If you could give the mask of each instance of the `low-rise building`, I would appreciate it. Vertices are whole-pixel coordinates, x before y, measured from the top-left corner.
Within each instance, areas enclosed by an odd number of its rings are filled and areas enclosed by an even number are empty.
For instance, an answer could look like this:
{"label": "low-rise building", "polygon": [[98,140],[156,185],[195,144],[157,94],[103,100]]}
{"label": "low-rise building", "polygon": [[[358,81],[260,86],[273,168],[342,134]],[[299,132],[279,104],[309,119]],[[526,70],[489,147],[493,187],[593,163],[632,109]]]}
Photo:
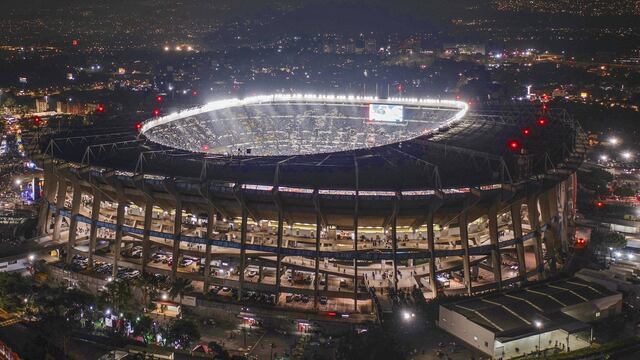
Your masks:
{"label": "low-rise building", "polygon": [[622,308],[622,295],[595,283],[575,277],[532,285],[521,289],[472,298],[440,306],[439,319],[439,327],[457,337],[476,349],[496,359],[508,359],[548,349],[556,349],[560,351],[570,351],[589,346],[591,341],[591,327],[588,323],[609,317],[619,313]]}

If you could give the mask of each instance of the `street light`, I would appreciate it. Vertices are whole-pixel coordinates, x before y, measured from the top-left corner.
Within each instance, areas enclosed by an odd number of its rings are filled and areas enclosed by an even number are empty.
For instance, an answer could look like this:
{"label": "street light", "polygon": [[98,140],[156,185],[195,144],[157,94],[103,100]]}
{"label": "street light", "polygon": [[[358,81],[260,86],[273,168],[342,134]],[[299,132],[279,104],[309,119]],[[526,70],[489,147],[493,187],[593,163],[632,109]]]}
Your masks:
{"label": "street light", "polygon": [[600,160],[602,161],[606,161],[608,160],[608,156],[604,154],[600,156]]}
{"label": "street light", "polygon": [[608,142],[612,145],[617,145],[619,143],[619,139],[615,137],[610,137],[612,138],[609,138]]}
{"label": "street light", "polygon": [[535,322],[534,320],[534,325],[538,331],[538,352],[541,352],[541,330],[543,326],[542,322],[537,320]]}
{"label": "street light", "polygon": [[31,254],[28,256],[28,260],[31,262],[33,262],[35,259],[35,255]]}
{"label": "street light", "polygon": [[621,154],[624,159],[627,160],[631,159],[632,155],[629,151],[626,151]]}

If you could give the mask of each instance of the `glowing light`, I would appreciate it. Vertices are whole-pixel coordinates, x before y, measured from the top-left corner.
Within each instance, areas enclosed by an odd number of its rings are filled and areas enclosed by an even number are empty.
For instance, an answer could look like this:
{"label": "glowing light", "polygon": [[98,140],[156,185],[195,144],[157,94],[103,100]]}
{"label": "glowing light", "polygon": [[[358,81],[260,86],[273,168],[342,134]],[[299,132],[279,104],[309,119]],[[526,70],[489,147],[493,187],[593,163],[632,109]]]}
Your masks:
{"label": "glowing light", "polygon": [[532,131],[530,127],[526,127],[524,128],[523,128],[521,132],[523,136],[528,137],[526,136],[530,136]]}
{"label": "glowing light", "polygon": [[164,98],[162,95],[158,95],[157,97],[156,95],[156,102],[160,103],[163,102]]}
{"label": "glowing light", "polygon": [[604,154],[603,153],[600,157],[601,162],[602,161],[606,161],[608,160],[608,156]]}
{"label": "glowing light", "polygon": [[170,50],[169,46],[165,46],[164,49],[164,51],[168,51],[167,52]]}
{"label": "glowing light", "polygon": [[521,145],[519,141],[517,140],[509,140],[507,144],[508,148],[512,151],[518,151],[521,149]]}
{"label": "glowing light", "polygon": [[77,39],[73,39],[71,43],[73,47],[74,46],[78,46],[79,42]]}
{"label": "glowing light", "polygon": [[610,137],[608,141],[611,145],[615,145],[619,144],[620,140],[619,139],[615,137]]}
{"label": "glowing light", "polygon": [[104,113],[106,109],[104,104],[98,104],[97,108],[96,109],[97,112],[100,113]]}
{"label": "glowing light", "polygon": [[161,113],[159,109],[154,109],[152,112],[153,117],[159,117]]}
{"label": "glowing light", "polygon": [[626,151],[621,154],[624,159],[627,160],[631,159],[632,155],[629,151]]}
{"label": "glowing light", "polygon": [[537,329],[541,329],[543,325],[541,321],[536,320],[535,322],[534,320],[534,325]]}
{"label": "glowing light", "polygon": [[35,260],[35,255],[31,254],[28,256],[28,260],[32,262],[33,261]]}
{"label": "glowing light", "polygon": [[16,179],[15,181],[15,185],[21,185],[22,183],[22,179]]}
{"label": "glowing light", "polygon": [[140,123],[136,123],[135,126],[136,130],[139,131],[141,130],[142,126],[142,124]]}
{"label": "glowing light", "polygon": [[538,126],[546,126],[548,122],[548,120],[546,118],[542,117],[538,119],[536,123],[537,123]]}
{"label": "glowing light", "polygon": [[168,299],[168,295],[165,293],[164,292],[161,296],[162,300],[166,300],[165,301]]}
{"label": "glowing light", "polygon": [[596,203],[596,207],[599,208],[603,208],[605,206],[604,202],[600,201],[597,201]]}

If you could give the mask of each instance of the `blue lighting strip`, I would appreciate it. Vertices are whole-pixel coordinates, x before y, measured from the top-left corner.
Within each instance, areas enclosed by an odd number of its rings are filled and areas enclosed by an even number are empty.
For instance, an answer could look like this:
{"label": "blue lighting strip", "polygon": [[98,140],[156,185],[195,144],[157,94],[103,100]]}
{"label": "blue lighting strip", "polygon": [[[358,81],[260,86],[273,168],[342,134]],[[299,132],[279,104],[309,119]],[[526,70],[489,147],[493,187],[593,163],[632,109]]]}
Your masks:
{"label": "blue lighting strip", "polygon": [[[330,251],[320,251],[318,255],[323,258],[331,258],[341,260],[393,260],[395,256],[390,252],[384,252],[377,250],[370,251],[344,251],[340,252]],[[312,258],[316,257],[316,251],[310,250],[283,248],[279,249],[273,246],[268,246],[253,244],[246,244],[244,249],[255,251],[265,252],[287,256],[299,256]],[[210,244],[218,247],[240,249],[240,243],[224,240],[208,239],[200,237],[182,235],[180,238],[181,242],[206,245]],[[400,260],[415,259],[427,259],[431,257],[431,251],[425,250],[416,252],[402,251],[398,251],[396,259]],[[532,231],[519,238],[502,241],[498,244],[500,248],[505,248],[531,239],[535,237],[537,231]],[[494,247],[493,245],[489,244],[469,248],[469,255],[473,256],[490,254]],[[464,255],[464,249],[453,249],[449,250],[435,250],[435,257],[460,256]],[[150,231],[150,236],[170,240],[175,239],[173,234],[155,231]],[[123,232],[140,235],[144,235],[144,230],[124,225],[122,228]],[[116,231],[116,224],[102,221],[98,221],[96,226],[110,229]],[[78,215],[77,219],[79,223],[91,224],[91,219],[82,215]],[[60,210],[61,215],[67,217],[71,216],[70,211],[66,210]],[[547,223],[540,227],[539,231],[544,232],[548,227]],[[50,203],[49,207],[54,213],[56,210],[56,206]]]}

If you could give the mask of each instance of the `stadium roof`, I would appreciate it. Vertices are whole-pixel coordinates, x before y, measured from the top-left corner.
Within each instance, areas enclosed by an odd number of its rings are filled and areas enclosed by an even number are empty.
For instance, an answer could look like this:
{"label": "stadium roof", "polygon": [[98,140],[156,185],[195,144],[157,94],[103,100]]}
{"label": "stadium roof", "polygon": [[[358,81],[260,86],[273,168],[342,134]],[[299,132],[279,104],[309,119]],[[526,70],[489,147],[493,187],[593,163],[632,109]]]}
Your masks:
{"label": "stadium roof", "polygon": [[[562,111],[550,109],[546,115],[549,124],[537,128],[535,123],[540,114],[532,107],[525,106],[507,110],[501,109],[470,112],[462,119],[439,129],[435,132],[406,141],[371,148],[321,154],[282,156],[268,156],[205,154],[170,148],[151,141],[136,131],[134,126],[80,128],[40,135],[39,147],[41,152],[55,159],[89,167],[119,170],[133,174],[145,174],[197,181],[223,182],[281,187],[285,186],[312,189],[337,189],[367,191],[400,191],[478,187],[499,184],[515,184],[542,176],[550,171],[575,166],[567,162],[580,144],[581,132],[578,125]],[[513,152],[507,145],[510,139],[519,139],[523,152]],[[533,127],[531,137],[521,138],[522,127]]]}

